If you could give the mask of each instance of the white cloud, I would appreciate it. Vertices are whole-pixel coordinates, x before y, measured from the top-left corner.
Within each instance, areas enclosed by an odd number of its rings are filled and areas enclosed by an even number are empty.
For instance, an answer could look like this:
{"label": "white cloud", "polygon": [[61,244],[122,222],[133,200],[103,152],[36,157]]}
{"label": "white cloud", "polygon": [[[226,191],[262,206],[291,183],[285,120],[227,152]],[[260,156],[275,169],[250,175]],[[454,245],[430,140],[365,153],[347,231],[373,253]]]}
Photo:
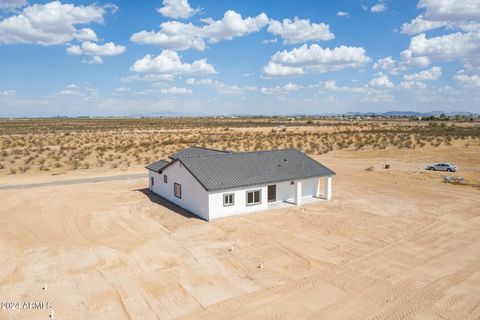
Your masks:
{"label": "white cloud", "polygon": [[271,33],[280,36],[284,39],[284,44],[292,44],[301,43],[309,41],[329,40],[334,39],[334,35],[330,32],[329,25],[324,23],[312,23],[307,18],[306,20],[302,19],[294,18],[295,20],[285,19],[281,22],[272,19],[267,30]]}
{"label": "white cloud", "polygon": [[23,7],[27,5],[27,1],[25,0],[1,0],[0,3],[0,10],[11,10]]}
{"label": "white cloud", "polygon": [[125,83],[127,83],[137,81],[149,82],[166,81],[172,81],[174,77],[170,74],[146,74],[144,75],[136,75],[128,76],[120,78],[120,82]]}
{"label": "white cloud", "polygon": [[326,82],[325,80],[324,88],[330,90],[335,90],[337,89],[336,82],[335,80],[327,80]]}
{"label": "white cloud", "polygon": [[131,91],[131,89],[127,87],[122,87],[124,86],[120,87],[116,89],[115,88],[115,92],[120,93],[127,92]]}
{"label": "white cloud", "polygon": [[155,45],[174,50],[186,50],[191,48],[203,51],[206,47],[206,42],[215,43],[224,40],[231,40],[235,37],[243,36],[250,33],[258,31],[268,24],[268,19],[267,14],[263,13],[255,17],[248,17],[243,19],[241,15],[231,10],[225,12],[224,17],[220,20],[216,21],[210,18],[201,20],[206,25],[200,26],[173,21],[161,23],[159,32],[151,31],[141,31],[133,34],[130,38],[134,43]]}
{"label": "white cloud", "polygon": [[385,3],[378,3],[374,5],[370,8],[370,11],[374,13],[378,13],[383,12],[387,10],[387,7]]}
{"label": "white cloud", "polygon": [[260,88],[260,93],[264,94],[265,95],[286,95],[294,91],[296,91],[302,88],[304,88],[303,87],[297,84],[291,83],[287,83],[287,84],[283,86],[269,87],[264,87]]}
{"label": "white cloud", "polygon": [[98,41],[97,35],[96,34],[92,29],[88,28],[83,28],[79,30],[78,30],[74,36],[74,38],[80,41],[94,41],[94,42]]}
{"label": "white cloud", "polygon": [[[425,9],[424,13],[419,15],[409,23],[404,23],[401,29],[402,33],[413,35],[414,34],[419,34],[411,39],[409,47],[400,54],[405,64],[417,66],[426,66],[435,62],[445,62],[459,60],[467,69],[474,69],[480,66],[480,1],[476,0],[464,0],[460,1],[452,0],[420,0],[416,8]],[[424,32],[440,28],[444,28],[462,31],[427,38]]]}
{"label": "white cloud", "polygon": [[348,17],[349,15],[349,13],[344,11],[338,11],[336,15],[340,17]]}
{"label": "white cloud", "polygon": [[365,94],[370,91],[375,90],[370,88],[362,87],[355,88],[349,87],[339,87],[337,86],[337,82],[334,80],[328,80],[326,81],[325,82],[324,87],[326,90],[342,92],[358,94]]}
{"label": "white cloud", "polygon": [[165,50],[159,55],[153,58],[151,55],[147,55],[136,61],[130,69],[132,71],[142,73],[176,74],[214,74],[216,72],[213,66],[207,63],[206,59],[197,60],[190,64],[188,63],[182,63],[177,52],[169,50]]}
{"label": "white cloud", "polygon": [[337,86],[336,81],[334,80],[329,80],[325,81],[324,85],[324,89],[330,91],[342,93],[358,95],[362,96],[360,100],[361,102],[377,103],[394,102],[396,101],[394,96],[386,92],[385,89],[390,89],[394,84],[389,84],[388,76],[386,80],[380,76],[375,79],[381,78],[383,80],[377,80],[373,87],[370,86],[371,82],[363,87],[359,87]]}
{"label": "white cloud", "polygon": [[54,1],[44,4],[35,4],[24,8],[20,14],[12,16],[0,21],[0,44],[14,44],[19,43],[45,45],[54,45],[63,44],[78,37],[81,38],[86,36],[93,37],[93,33],[84,29],[78,31],[75,26],[81,24],[96,22],[97,23],[103,23],[104,19],[105,10],[97,5],[93,4],[85,6],[76,6],[72,4],[63,4],[59,1]]}
{"label": "white cloud", "polygon": [[228,85],[223,83],[219,81],[206,78],[198,79],[190,78],[185,81],[189,85],[193,85],[197,86],[201,85],[208,86],[220,93],[227,94],[242,94],[248,92],[257,91],[259,88],[252,86],[245,87],[241,87],[237,85]]}
{"label": "white cloud", "polygon": [[186,81],[187,84],[192,85],[212,85],[213,83],[212,79],[207,78],[201,79],[188,78]]}
{"label": "white cloud", "polygon": [[157,45],[163,48],[167,48],[177,50],[185,50],[193,48],[202,51],[206,48],[205,38],[202,33],[200,28],[190,23],[187,24],[175,21],[161,23],[159,32],[151,31],[141,31],[133,34],[130,39],[132,41],[139,44]]}
{"label": "white cloud", "polygon": [[462,59],[467,62],[472,58],[478,58],[478,54],[480,53],[480,30],[464,33],[459,32],[430,38],[426,38],[425,34],[423,33],[416,36],[411,39],[408,49],[401,52],[401,57],[407,64],[419,66],[426,66],[435,62],[450,61],[458,59]]}
{"label": "white cloud", "polygon": [[390,56],[377,60],[374,64],[373,67],[374,70],[379,70],[386,71],[393,75],[397,75],[406,70],[407,68],[404,64],[394,59]]}
{"label": "white cloud", "polygon": [[125,47],[120,45],[116,45],[112,42],[104,43],[106,44],[101,45],[88,41],[83,42],[81,46],[75,45],[71,46],[66,49],[66,52],[71,55],[87,55],[93,57],[90,59],[84,59],[83,62],[89,64],[102,64],[103,62],[102,56],[113,56],[122,54],[126,49]]}
{"label": "white cloud", "polygon": [[359,68],[372,61],[369,57],[365,55],[365,50],[360,47],[350,47],[342,46],[331,49],[328,48],[324,49],[316,44],[312,44],[309,48],[306,44],[301,47],[295,48],[290,51],[285,50],[274,54],[267,65],[263,70],[265,74],[272,76],[299,74],[306,72],[313,72],[322,73],[349,68]]}
{"label": "white cloud", "polygon": [[180,19],[178,18],[184,19],[188,18],[199,11],[198,9],[193,9],[189,4],[188,0],[163,0],[163,7],[157,9],[158,12],[164,16],[175,19]]}
{"label": "white cloud", "polygon": [[464,0],[460,1],[454,0],[420,0],[417,6],[418,9],[425,8],[425,13],[418,16],[409,23],[404,23],[401,28],[402,33],[413,35],[435,29],[445,27],[452,29],[460,29],[464,31],[472,31],[479,30],[480,26],[479,20],[480,18],[480,2],[477,0]]}
{"label": "white cloud", "polygon": [[112,42],[104,43],[106,44],[101,45],[88,41],[83,42],[81,46],[76,45],[72,46],[66,49],[67,53],[75,55],[80,55],[82,54],[92,56],[113,56],[122,54],[126,49],[125,47],[120,45],[116,45]]}
{"label": "white cloud", "polygon": [[463,31],[474,31],[480,29],[480,22],[471,20],[459,21],[442,21],[430,20],[426,19],[423,15],[419,15],[409,23],[402,24],[401,28],[401,32],[405,34],[412,35],[440,28],[445,27],[449,29],[459,29]]}
{"label": "white cloud", "polygon": [[274,38],[272,39],[263,40],[262,43],[262,44],[266,44],[277,43],[278,41],[278,39],[276,38]]}
{"label": "white cloud", "polygon": [[416,8],[425,8],[426,10],[425,16],[429,19],[439,21],[462,21],[470,19],[480,19],[480,2],[477,0],[420,0]]}
{"label": "white cloud", "polygon": [[111,11],[109,12],[113,14],[116,13],[119,9],[120,8],[116,5],[110,2],[105,4],[101,7],[107,10],[107,11]]}
{"label": "white cloud", "polygon": [[397,61],[396,61],[390,56],[384,58],[377,60],[377,61],[373,66],[374,69],[376,70],[380,69],[381,70],[390,70],[396,67],[397,65]]}
{"label": "white cloud", "polygon": [[2,90],[4,91],[0,91],[0,97],[11,97],[16,96],[16,91],[12,90]]}
{"label": "white cloud", "polygon": [[255,17],[249,17],[242,19],[241,15],[231,10],[225,12],[223,19],[218,21],[208,19],[202,20],[208,24],[204,27],[202,29],[209,41],[213,43],[222,40],[230,40],[237,36],[241,36],[258,31],[268,24],[268,18],[266,14],[262,13]]}
{"label": "white cloud", "polygon": [[395,86],[394,85],[389,79],[387,75],[383,74],[381,74],[370,81],[368,84],[369,87],[380,88],[392,88]]}
{"label": "white cloud", "polygon": [[444,21],[432,21],[424,19],[424,15],[419,15],[413,20],[409,23],[404,23],[401,27],[401,31],[402,33],[412,35],[438,28],[448,25],[448,23]]}
{"label": "white cloud", "polygon": [[399,83],[401,88],[406,90],[413,89],[423,89],[427,86],[423,83],[418,81],[404,81]]}
{"label": "white cloud", "polygon": [[163,94],[184,95],[190,95],[192,94],[192,90],[187,88],[181,87],[168,87],[170,88],[162,89],[159,91]]}
{"label": "white cloud", "polygon": [[64,89],[56,93],[58,95],[80,95],[80,93],[74,90],[68,89]]}
{"label": "white cloud", "polygon": [[441,67],[435,66],[430,69],[422,71],[418,73],[406,75],[403,76],[404,79],[408,81],[428,81],[437,80],[441,77],[442,73],[441,71]]}
{"label": "white cloud", "polygon": [[462,74],[458,74],[453,77],[456,81],[457,81],[461,83],[467,87],[480,87],[480,76],[478,75],[470,75]]}
{"label": "white cloud", "polygon": [[103,64],[103,58],[99,56],[94,56],[90,58],[92,59],[83,59],[82,62],[88,64]]}
{"label": "white cloud", "polygon": [[164,88],[169,86],[169,84],[165,82],[155,82],[151,84],[151,87],[158,88]]}
{"label": "white cloud", "polygon": [[266,75],[271,76],[283,76],[300,75],[304,73],[304,72],[303,68],[297,67],[284,66],[280,64],[275,63],[271,61],[269,61],[267,65],[263,69],[263,71]]}
{"label": "white cloud", "polygon": [[70,84],[66,86],[65,87],[65,88],[55,93],[55,95],[69,95],[67,96],[74,95],[81,95],[79,86],[75,84]]}

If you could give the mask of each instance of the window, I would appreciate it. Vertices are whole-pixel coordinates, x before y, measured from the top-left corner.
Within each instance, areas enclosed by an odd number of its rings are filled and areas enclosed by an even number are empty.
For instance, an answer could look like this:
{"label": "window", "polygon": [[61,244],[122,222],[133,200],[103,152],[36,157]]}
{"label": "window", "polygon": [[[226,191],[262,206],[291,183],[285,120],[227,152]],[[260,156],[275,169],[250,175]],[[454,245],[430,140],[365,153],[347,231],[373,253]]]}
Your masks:
{"label": "window", "polygon": [[234,194],[232,193],[228,193],[230,194],[224,194],[223,196],[223,200],[224,206],[230,206],[234,205]]}
{"label": "window", "polygon": [[151,177],[151,186],[154,186],[154,177]]}
{"label": "window", "polygon": [[174,195],[179,198],[183,198],[182,197],[181,185],[177,183],[174,183]]}
{"label": "window", "polygon": [[165,184],[166,183],[168,182],[168,178],[167,175],[165,175],[163,176],[164,180],[163,178]]}
{"label": "window", "polygon": [[254,205],[259,204],[261,203],[260,190],[255,190],[253,191],[247,191],[246,194],[247,201],[247,205]]}

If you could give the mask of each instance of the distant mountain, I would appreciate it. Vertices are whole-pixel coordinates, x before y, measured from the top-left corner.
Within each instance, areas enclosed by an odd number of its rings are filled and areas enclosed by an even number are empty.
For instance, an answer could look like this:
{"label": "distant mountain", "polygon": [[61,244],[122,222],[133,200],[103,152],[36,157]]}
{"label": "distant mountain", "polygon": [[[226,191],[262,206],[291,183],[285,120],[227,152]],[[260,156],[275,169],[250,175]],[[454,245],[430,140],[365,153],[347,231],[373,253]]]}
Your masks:
{"label": "distant mountain", "polygon": [[351,116],[373,116],[396,117],[420,117],[435,116],[439,116],[442,114],[449,116],[461,115],[462,116],[477,116],[480,114],[469,112],[464,111],[452,112],[448,112],[448,113],[441,111],[420,112],[408,111],[390,111],[386,112],[349,112],[344,115]]}
{"label": "distant mountain", "polygon": [[460,116],[479,116],[479,114],[478,113],[474,113],[465,111],[460,111],[456,112],[452,112],[446,114],[448,115],[451,116],[459,115]]}
{"label": "distant mountain", "polygon": [[405,116],[409,117],[426,116],[438,116],[442,114],[444,112],[440,111],[435,111],[427,112],[421,113],[423,112],[403,111],[388,111],[390,112],[385,112],[381,114],[384,116],[391,116],[389,117],[396,116]]}

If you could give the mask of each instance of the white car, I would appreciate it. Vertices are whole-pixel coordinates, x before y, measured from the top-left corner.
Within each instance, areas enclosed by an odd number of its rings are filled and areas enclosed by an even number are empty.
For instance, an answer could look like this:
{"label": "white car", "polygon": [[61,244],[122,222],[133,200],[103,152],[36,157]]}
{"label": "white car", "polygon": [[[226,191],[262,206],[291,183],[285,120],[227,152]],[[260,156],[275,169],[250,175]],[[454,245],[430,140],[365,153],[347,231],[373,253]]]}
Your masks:
{"label": "white car", "polygon": [[455,172],[457,171],[457,167],[451,164],[445,163],[438,163],[436,164],[428,165],[425,170],[442,171]]}

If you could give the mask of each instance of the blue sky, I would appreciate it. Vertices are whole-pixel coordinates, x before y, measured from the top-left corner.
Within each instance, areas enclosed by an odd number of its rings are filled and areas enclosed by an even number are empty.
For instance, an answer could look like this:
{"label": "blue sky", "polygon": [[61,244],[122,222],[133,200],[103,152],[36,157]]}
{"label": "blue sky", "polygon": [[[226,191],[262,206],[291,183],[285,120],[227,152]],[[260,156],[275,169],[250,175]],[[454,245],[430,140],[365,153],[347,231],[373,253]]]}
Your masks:
{"label": "blue sky", "polygon": [[398,110],[429,111],[435,110],[480,112],[480,0],[365,1],[361,0],[327,1],[232,1],[163,0],[141,1],[46,1],[0,0],[0,117],[20,116],[137,115],[162,112],[193,114],[317,114]]}

